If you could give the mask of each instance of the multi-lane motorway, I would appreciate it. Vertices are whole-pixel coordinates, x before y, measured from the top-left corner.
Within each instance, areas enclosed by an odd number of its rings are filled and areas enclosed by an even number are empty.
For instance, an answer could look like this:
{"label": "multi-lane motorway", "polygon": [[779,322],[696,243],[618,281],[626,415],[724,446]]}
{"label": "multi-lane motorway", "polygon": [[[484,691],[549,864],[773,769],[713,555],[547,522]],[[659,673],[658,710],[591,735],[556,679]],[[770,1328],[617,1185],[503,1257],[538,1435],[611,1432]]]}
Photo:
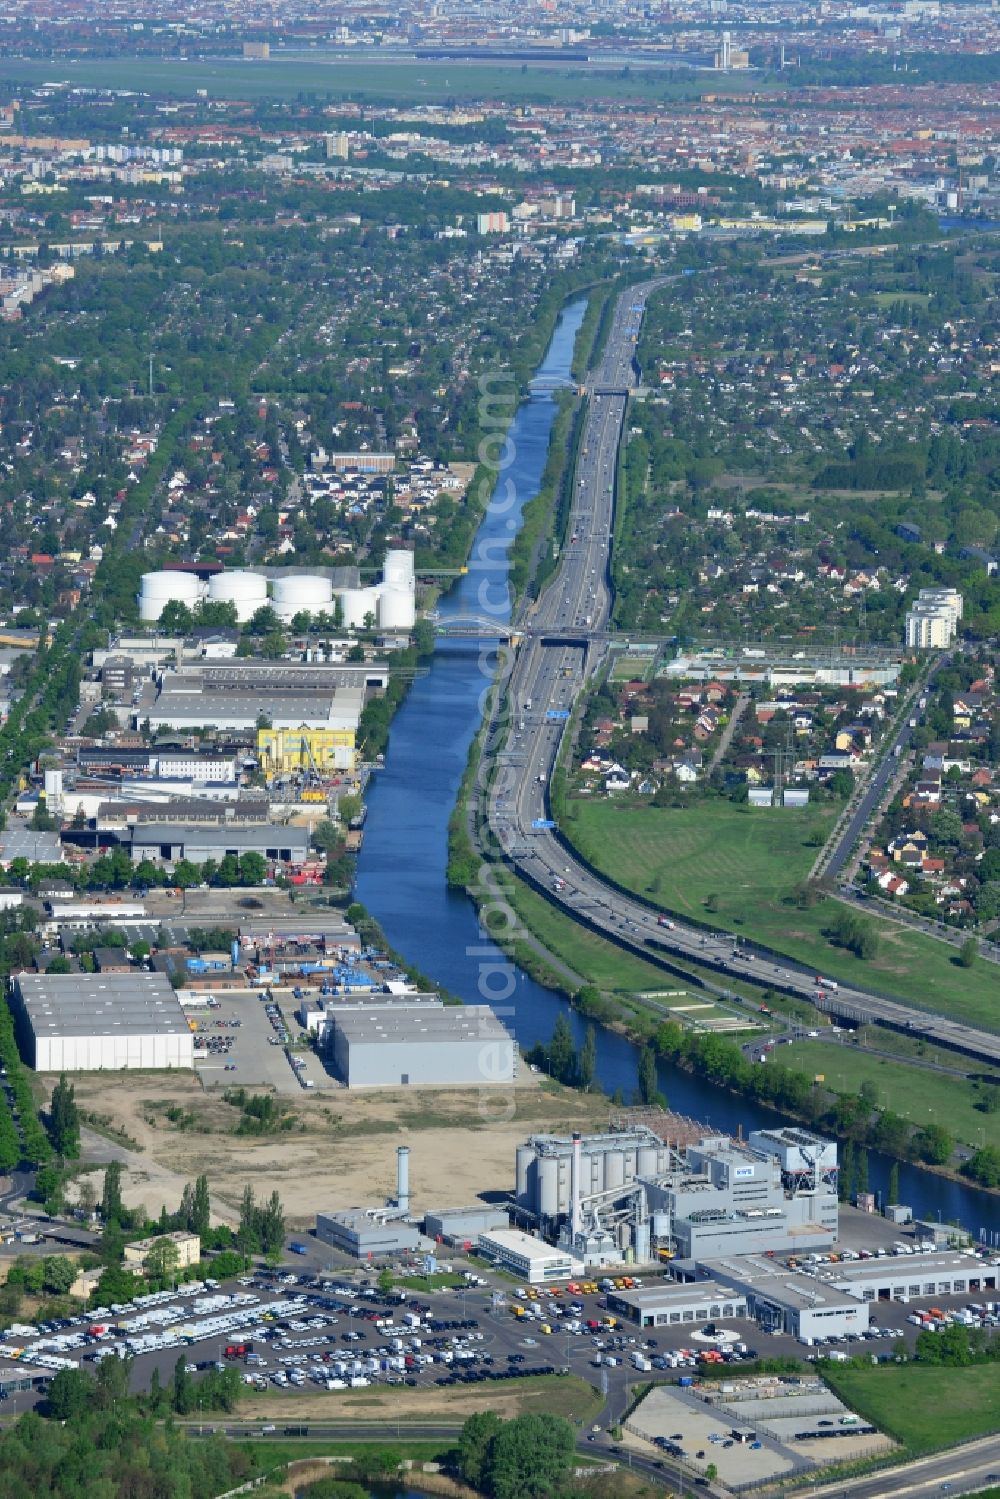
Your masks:
{"label": "multi-lane motorway", "polygon": [[817,984],[817,975],[782,957],[675,919],[665,924],[654,909],[595,874],[559,837],[550,819],[549,785],[573,703],[601,664],[604,634],[611,609],[609,577],[618,453],[629,397],[638,382],[635,348],[648,295],[668,282],[664,278],[625,290],[619,298],[604,355],[588,381],[589,402],[581,440],[567,540],[557,570],[537,602],[517,620],[524,633],[502,686],[508,728],[493,725],[486,752],[496,763],[487,798],[488,824],[504,858],[552,901],[583,924],[648,959],[667,967],[671,957],[692,960],[711,969],[806,998],[844,1017],[914,1031],[965,1054],[1000,1064],[1000,1037],[845,984]]}

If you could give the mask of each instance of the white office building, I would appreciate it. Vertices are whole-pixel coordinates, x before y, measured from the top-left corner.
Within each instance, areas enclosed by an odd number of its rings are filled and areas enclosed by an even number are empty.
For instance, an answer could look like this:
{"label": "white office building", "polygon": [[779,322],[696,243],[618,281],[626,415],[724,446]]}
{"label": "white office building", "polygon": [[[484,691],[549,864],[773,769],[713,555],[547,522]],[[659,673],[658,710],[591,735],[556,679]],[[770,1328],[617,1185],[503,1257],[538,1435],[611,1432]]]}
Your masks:
{"label": "white office building", "polygon": [[963,597],[957,590],[942,587],[921,590],[917,600],[905,616],[905,642],[907,647],[913,649],[944,649],[954,641],[963,612]]}
{"label": "white office building", "polygon": [[556,1284],[584,1274],[584,1264],[562,1249],[552,1247],[541,1240],[519,1230],[495,1230],[479,1234],[478,1251],[497,1266],[531,1285]]}

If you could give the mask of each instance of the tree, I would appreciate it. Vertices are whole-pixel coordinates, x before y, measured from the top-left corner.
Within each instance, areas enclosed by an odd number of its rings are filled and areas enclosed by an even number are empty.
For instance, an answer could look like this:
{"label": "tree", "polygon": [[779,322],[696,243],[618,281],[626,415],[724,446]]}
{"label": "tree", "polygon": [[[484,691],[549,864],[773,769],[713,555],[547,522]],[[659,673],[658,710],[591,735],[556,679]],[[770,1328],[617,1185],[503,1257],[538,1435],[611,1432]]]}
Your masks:
{"label": "tree", "polygon": [[80,1129],[79,1112],[75,1100],[75,1090],[73,1084],[69,1083],[65,1075],[61,1075],[52,1095],[50,1106],[50,1136],[55,1152],[64,1159],[76,1159],[80,1152]]}
{"label": "tree", "polygon": [[558,1490],[566,1477],[574,1458],[575,1432],[570,1422],[561,1417],[547,1414],[528,1414],[503,1423],[489,1442],[483,1465],[482,1486],[489,1499],[537,1499]]}
{"label": "tree", "polygon": [[111,1161],[106,1168],[104,1176],[104,1186],[101,1207],[102,1217],[106,1223],[120,1223],[124,1209],[121,1192],[122,1166],[119,1161]]}
{"label": "tree", "polygon": [[930,1164],[943,1165],[949,1161],[954,1149],[954,1141],[951,1135],[943,1126],[936,1124],[928,1124],[919,1130],[914,1137],[913,1148],[917,1158]]}
{"label": "tree", "polygon": [[649,1105],[654,1104],[658,1099],[658,1090],[655,1052],[652,1046],[646,1044],[640,1052],[638,1067],[638,1090],[642,1103]]}
{"label": "tree", "polygon": [[563,1083],[571,1083],[574,1077],[576,1068],[576,1054],[572,1032],[568,1018],[561,1012],[556,1020],[548,1052],[549,1073],[557,1080]]}
{"label": "tree", "polygon": [[490,1445],[503,1425],[501,1418],[493,1412],[485,1411],[471,1416],[464,1422],[459,1444],[459,1469],[465,1482],[475,1489],[482,1489],[485,1465]]}
{"label": "tree", "polygon": [[65,1256],[45,1256],[41,1262],[41,1281],[43,1290],[52,1295],[66,1295],[77,1278],[77,1266]]}
{"label": "tree", "polygon": [[245,1254],[259,1253],[261,1249],[261,1239],[258,1214],[253,1187],[247,1183],[241,1201],[239,1226],[237,1232],[238,1247]]}
{"label": "tree", "polygon": [[78,1369],[64,1368],[55,1373],[49,1385],[46,1398],[48,1413],[54,1419],[60,1421],[71,1421],[83,1415],[90,1407],[93,1401],[94,1383],[90,1377]]}
{"label": "tree", "polygon": [[869,1159],[867,1150],[861,1150],[858,1159],[857,1174],[856,1195],[867,1193],[869,1189]]}
{"label": "tree", "polygon": [[596,1034],[595,1027],[591,1024],[587,1028],[584,1044],[580,1052],[578,1067],[578,1087],[588,1091],[593,1085],[596,1073],[597,1057]]}
{"label": "tree", "polygon": [[112,1354],[100,1361],[97,1367],[95,1401],[99,1408],[108,1409],[127,1399],[133,1359]]}
{"label": "tree", "polygon": [[392,1272],[386,1267],[381,1270],[377,1279],[377,1286],[379,1291],[382,1295],[386,1295],[392,1290],[394,1283]]}
{"label": "tree", "polygon": [[887,1204],[898,1204],[900,1196],[899,1171],[899,1163],[894,1161],[891,1167],[888,1181]]}
{"label": "tree", "polygon": [[147,1253],[144,1267],[147,1278],[159,1281],[168,1281],[175,1275],[179,1265],[179,1249],[174,1241],[166,1237],[161,1237],[156,1240]]}
{"label": "tree", "polygon": [[183,1415],[189,1414],[195,1409],[197,1401],[193,1382],[185,1367],[185,1359],[183,1355],[177,1359],[174,1368],[172,1383],[171,1402],[173,1410],[178,1414]]}
{"label": "tree", "polygon": [[285,1223],[283,1209],[278,1193],[274,1191],[266,1206],[260,1209],[258,1217],[260,1238],[263,1251],[266,1255],[280,1254],[284,1244],[285,1234]]}
{"label": "tree", "polygon": [[195,1182],[187,1225],[189,1232],[198,1234],[203,1240],[210,1230],[211,1212],[209,1186],[207,1176],[201,1174]]}
{"label": "tree", "polygon": [[841,1201],[849,1202],[853,1195],[856,1177],[855,1146],[853,1140],[848,1139],[845,1144],[842,1156],[838,1181],[838,1196]]}
{"label": "tree", "polygon": [[199,884],[201,880],[201,873],[198,868],[193,862],[182,858],[175,864],[173,872],[173,882],[182,889],[190,888]]}
{"label": "tree", "polygon": [[981,1186],[993,1188],[1000,1186],[1000,1148],[989,1146],[978,1149],[962,1166],[962,1173]]}
{"label": "tree", "polygon": [[978,941],[973,935],[966,939],[958,953],[957,961],[960,966],[967,969],[971,968],[975,965],[979,952]]}

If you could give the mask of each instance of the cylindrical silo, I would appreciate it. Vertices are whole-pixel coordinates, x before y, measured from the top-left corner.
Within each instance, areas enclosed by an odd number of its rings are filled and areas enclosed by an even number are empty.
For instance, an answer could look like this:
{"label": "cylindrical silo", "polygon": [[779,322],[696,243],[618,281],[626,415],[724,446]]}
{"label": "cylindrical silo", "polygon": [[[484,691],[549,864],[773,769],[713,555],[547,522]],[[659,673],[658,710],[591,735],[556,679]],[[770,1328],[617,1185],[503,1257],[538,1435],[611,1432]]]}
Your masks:
{"label": "cylindrical silo", "polygon": [[295,574],[274,579],[272,586],[272,604],[280,619],[288,624],[298,612],[305,612],[313,615],[331,612],[333,595],[331,581],[320,576]]}
{"label": "cylindrical silo", "polygon": [[625,1176],[625,1157],[623,1151],[611,1150],[605,1153],[605,1177],[604,1186],[608,1189],[624,1186]]}
{"label": "cylindrical silo", "polygon": [[515,1153],[516,1189],[516,1200],[521,1205],[526,1205],[527,1201],[529,1172],[530,1163],[534,1157],[534,1152],[531,1146],[518,1146]]}
{"label": "cylindrical silo", "polygon": [[399,587],[412,590],[414,581],[414,558],[411,550],[393,549],[386,552],[383,570],[383,580],[386,586]]}
{"label": "cylindrical silo", "polygon": [[60,813],[63,805],[63,772],[59,769],[45,769],[44,774],[44,793],[46,810],[51,813]]}
{"label": "cylindrical silo", "polygon": [[651,1257],[650,1232],[650,1222],[646,1220],[635,1224],[633,1239],[636,1264],[645,1264],[649,1262]]}
{"label": "cylindrical silo", "polygon": [[163,570],[142,575],[138,600],[140,619],[145,622],[158,621],[167,603],[172,602],[182,603],[192,610],[203,596],[203,586],[195,574]]}
{"label": "cylindrical silo", "polygon": [[378,589],[374,587],[347,589],[340,595],[342,605],[344,625],[350,628],[365,628],[366,618],[369,614],[374,622],[378,620]]}
{"label": "cylindrical silo", "polygon": [[649,1147],[641,1147],[637,1153],[637,1175],[641,1177],[656,1175],[657,1167],[657,1152],[655,1148]]}
{"label": "cylindrical silo", "polygon": [[400,587],[384,586],[379,591],[378,622],[381,629],[412,629],[415,622],[415,596],[413,592]]}
{"label": "cylindrical silo", "polygon": [[244,623],[250,620],[256,611],[267,604],[267,581],[263,575],[248,571],[236,569],[216,574],[209,580],[208,599],[213,602],[232,602],[236,606],[238,622]]}
{"label": "cylindrical silo", "polygon": [[538,1211],[544,1217],[555,1218],[559,1213],[559,1161],[554,1155],[539,1158],[537,1163],[539,1187],[538,1200]]}

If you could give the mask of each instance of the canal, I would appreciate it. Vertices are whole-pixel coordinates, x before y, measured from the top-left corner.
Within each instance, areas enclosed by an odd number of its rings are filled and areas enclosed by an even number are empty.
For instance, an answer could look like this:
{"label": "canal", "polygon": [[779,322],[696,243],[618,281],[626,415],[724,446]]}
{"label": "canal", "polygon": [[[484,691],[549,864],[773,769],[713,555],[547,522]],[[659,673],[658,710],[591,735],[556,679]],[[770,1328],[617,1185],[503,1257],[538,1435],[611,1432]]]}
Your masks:
{"label": "canal", "polygon": [[[416,680],[394,720],[384,766],[370,784],[364,842],[357,866],[356,896],[380,923],[393,947],[437,983],[469,1003],[491,1002],[488,976],[511,961],[482,933],[472,901],[447,887],[447,827],[493,671],[494,658],[476,642],[451,641],[439,646],[428,673]],[[439,604],[441,615],[510,617],[498,602],[507,586],[508,554],[523,505],[538,492],[557,406],[549,390],[539,390],[521,405],[508,432],[506,466],[475,540],[468,572]],[[734,1096],[665,1062],[660,1067],[660,1086],[673,1109],[728,1133],[773,1125],[780,1116],[754,1102]],[[920,1217],[960,1222],[975,1233],[998,1223],[997,1201],[988,1194],[900,1162],[900,1197]],[[503,1003],[503,1019],[524,1049],[550,1037],[558,1014],[567,1013],[578,1046],[587,1026],[563,998],[515,969],[514,993]],[[637,1048],[620,1036],[599,1029],[597,1076],[609,1096],[620,1088],[628,1100],[637,1084]],[[574,341],[587,303],[583,297],[565,306],[536,377],[541,386],[569,377]],[[870,1151],[870,1189],[885,1194],[892,1161]]]}

